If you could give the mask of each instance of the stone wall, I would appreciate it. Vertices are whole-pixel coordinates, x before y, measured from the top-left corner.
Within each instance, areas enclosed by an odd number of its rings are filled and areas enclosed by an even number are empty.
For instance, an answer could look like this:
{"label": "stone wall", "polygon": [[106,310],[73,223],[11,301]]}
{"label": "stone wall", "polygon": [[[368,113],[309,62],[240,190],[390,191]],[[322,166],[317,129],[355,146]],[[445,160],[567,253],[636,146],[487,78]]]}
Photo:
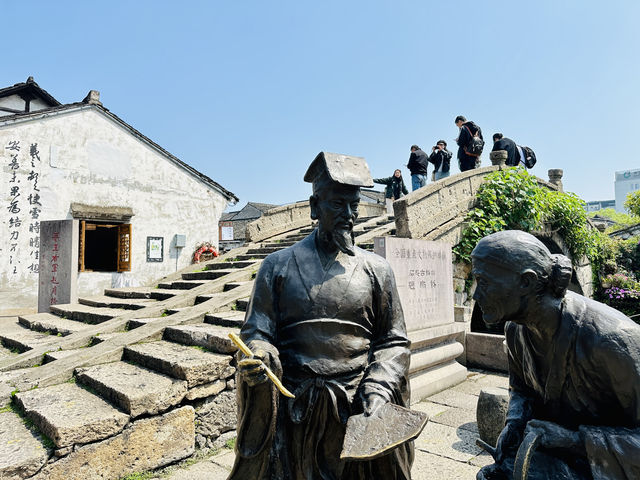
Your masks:
{"label": "stone wall", "polygon": [[[303,227],[311,223],[309,201],[303,201],[281,206],[268,210],[261,218],[247,225],[246,230],[246,242],[258,242],[272,236]],[[359,206],[359,217],[369,217],[382,215],[385,211],[385,206],[382,204],[376,204],[369,202],[361,202]]]}

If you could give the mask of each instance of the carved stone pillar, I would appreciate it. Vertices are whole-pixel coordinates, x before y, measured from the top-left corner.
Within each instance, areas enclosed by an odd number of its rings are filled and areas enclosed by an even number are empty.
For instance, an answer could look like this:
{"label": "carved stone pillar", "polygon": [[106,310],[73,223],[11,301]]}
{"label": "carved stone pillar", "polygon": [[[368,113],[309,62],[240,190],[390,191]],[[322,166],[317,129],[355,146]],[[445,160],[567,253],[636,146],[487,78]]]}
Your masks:
{"label": "carved stone pillar", "polygon": [[548,169],[549,182],[557,186],[559,191],[563,191],[562,176],[563,178],[563,170],[561,169],[550,169],[549,171]]}

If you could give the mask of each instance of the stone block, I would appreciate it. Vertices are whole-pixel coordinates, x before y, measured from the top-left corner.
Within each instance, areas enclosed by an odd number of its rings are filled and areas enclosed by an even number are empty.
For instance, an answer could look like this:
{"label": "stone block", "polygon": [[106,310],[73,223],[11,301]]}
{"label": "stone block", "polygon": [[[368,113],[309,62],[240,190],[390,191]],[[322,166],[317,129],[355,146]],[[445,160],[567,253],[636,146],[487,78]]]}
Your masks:
{"label": "stone block", "polygon": [[186,380],[189,388],[214,381],[223,378],[227,378],[235,372],[235,368],[230,365],[232,357],[228,355],[222,355],[203,351],[197,348],[185,346],[165,341],[159,341],[127,346],[124,350],[123,358],[179,379]]}
{"label": "stone block", "polygon": [[230,332],[239,333],[238,329],[212,325],[208,324],[184,325],[172,327],[167,327],[164,332],[164,338],[168,340],[186,345],[200,346],[215,352],[225,354],[232,354],[237,351],[237,347],[231,340],[228,335]]}
{"label": "stone block", "polygon": [[218,380],[213,382],[201,385],[196,386],[188,390],[185,398],[188,400],[194,400],[209,397],[215,396],[222,392],[227,386],[227,382],[224,380]]}
{"label": "stone block", "polygon": [[235,392],[225,391],[214,398],[208,399],[203,402],[196,405],[196,418],[198,422],[196,429],[196,433],[214,439],[224,432],[230,431],[236,429],[237,417],[237,405]]}
{"label": "stone block", "polygon": [[122,430],[129,420],[129,416],[119,411],[100,398],[72,383],[66,383],[16,394],[15,398],[20,408],[24,411],[26,416],[34,422],[39,429],[53,441],[58,448],[97,441],[116,434]]}
{"label": "stone block", "polygon": [[451,246],[443,243],[392,237],[377,237],[375,241],[374,251],[386,259],[393,269],[408,332],[442,324],[452,323],[454,319],[453,304],[453,286]]}
{"label": "stone block", "polygon": [[481,390],[478,400],[477,405],[476,415],[478,430],[480,438],[489,444],[495,447],[499,435],[504,427],[505,423],[509,399],[509,394],[508,390],[499,388],[488,387]]}
{"label": "stone block", "polygon": [[23,479],[34,475],[49,460],[49,453],[43,445],[39,436],[27,428],[21,418],[13,412],[0,413],[0,479]]}
{"label": "stone block", "polygon": [[489,334],[472,332],[467,332],[465,340],[466,346],[466,359],[468,367],[473,367],[486,369],[503,372],[508,372],[508,359],[504,344],[504,335]]}
{"label": "stone block", "polygon": [[77,302],[77,288],[79,225],[78,220],[59,220],[57,221],[41,221],[40,226],[40,244],[38,306],[38,312],[48,312],[51,305]]}
{"label": "stone block", "polygon": [[187,386],[186,381],[174,379],[141,367],[124,362],[115,362],[76,370],[77,381],[92,388],[109,401],[134,417],[146,414],[152,415],[166,410],[180,403],[187,393]]}
{"label": "stone block", "polygon": [[193,454],[195,449],[194,410],[192,406],[185,406],[156,417],[136,421],[121,433],[113,437],[94,444],[80,447],[62,459],[47,465],[33,480],[85,480],[90,479],[115,480],[136,472],[152,470],[175,462]]}

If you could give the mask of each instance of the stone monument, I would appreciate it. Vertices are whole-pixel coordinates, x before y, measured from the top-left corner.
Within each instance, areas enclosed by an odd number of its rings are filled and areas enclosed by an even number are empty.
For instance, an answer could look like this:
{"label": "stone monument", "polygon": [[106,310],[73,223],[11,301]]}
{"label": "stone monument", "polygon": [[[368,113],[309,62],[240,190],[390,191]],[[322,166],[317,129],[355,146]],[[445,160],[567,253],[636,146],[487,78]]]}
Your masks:
{"label": "stone monument", "polygon": [[40,226],[39,280],[38,299],[38,312],[49,312],[50,306],[56,304],[77,303],[77,295],[78,252],[79,232],[79,225],[77,220],[60,220],[58,221],[41,221]]}
{"label": "stone monument", "polygon": [[503,231],[484,237],[472,252],[473,272],[477,282],[474,298],[482,310],[484,321],[491,325],[506,320],[505,333],[508,348],[510,395],[505,424],[493,453],[495,463],[482,468],[476,477],[481,480],[504,479],[640,479],[640,326],[621,313],[605,305],[567,290],[572,274],[572,265],[568,258],[559,254],[552,255],[544,244],[528,233],[517,231]]}
{"label": "stone monument", "polygon": [[388,261],[394,272],[410,340],[412,353],[410,375],[413,402],[417,402],[427,396],[466,380],[467,370],[455,360],[464,350],[461,340],[465,329],[464,323],[454,322],[454,300],[451,245],[445,242],[428,241],[391,237],[379,237],[374,239],[374,251]]}

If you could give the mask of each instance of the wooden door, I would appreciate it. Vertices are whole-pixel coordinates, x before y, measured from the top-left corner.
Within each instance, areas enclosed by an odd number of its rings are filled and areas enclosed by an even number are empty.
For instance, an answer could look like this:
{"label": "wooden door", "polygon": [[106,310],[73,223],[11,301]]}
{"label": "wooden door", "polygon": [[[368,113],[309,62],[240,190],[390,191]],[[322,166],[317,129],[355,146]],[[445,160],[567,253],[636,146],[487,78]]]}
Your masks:
{"label": "wooden door", "polygon": [[118,226],[118,247],[117,270],[118,272],[131,271],[131,255],[132,233],[132,224],[122,224]]}

